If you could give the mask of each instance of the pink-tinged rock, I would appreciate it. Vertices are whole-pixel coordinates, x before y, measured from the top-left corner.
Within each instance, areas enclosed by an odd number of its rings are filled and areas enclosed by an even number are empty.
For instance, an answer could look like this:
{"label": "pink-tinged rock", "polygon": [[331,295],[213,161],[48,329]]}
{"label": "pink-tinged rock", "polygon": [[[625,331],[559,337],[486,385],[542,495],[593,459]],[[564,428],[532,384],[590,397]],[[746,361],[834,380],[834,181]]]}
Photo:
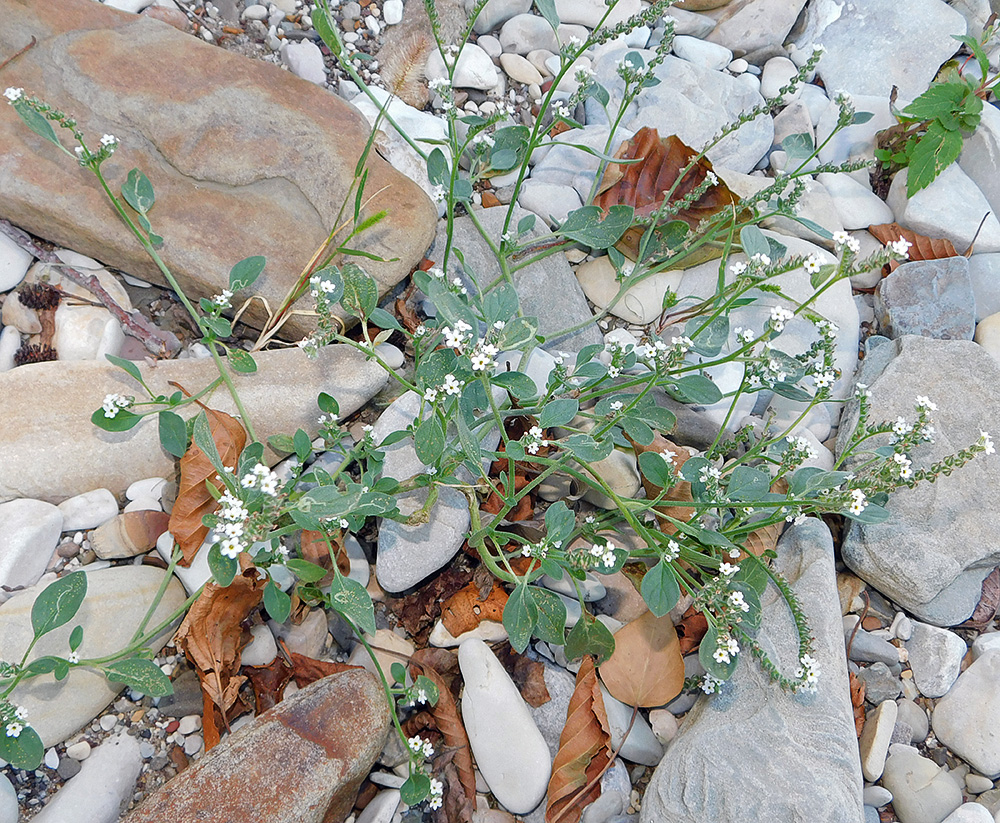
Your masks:
{"label": "pink-tinged rock", "polygon": [[[156,202],[149,215],[155,231],[167,241],[159,252],[192,298],[211,297],[226,285],[232,264],[252,254],[266,255],[269,264],[253,289],[276,308],[332,228],[352,184],[354,169],[370,130],[362,116],[344,100],[271,64],[254,61],[206,43],[157,20],[120,12],[89,0],[49,0],[37,3],[0,0],[0,54],[13,55],[36,37],[37,44],[3,68],[4,87],[19,87],[75,118],[93,150],[106,132],[122,141],[116,153],[101,168],[115,191],[133,166],[143,170],[155,188]],[[10,108],[0,116],[0,216],[35,234],[151,282],[164,283],[162,275],[112,209],[92,174],[26,127]],[[354,245],[394,262],[363,261],[383,291],[406,276],[433,240],[437,210],[419,187],[372,152],[368,159],[367,214],[387,209],[388,218],[356,239]],[[293,316],[286,331],[294,338],[314,322]],[[256,300],[245,318],[259,326],[267,315]]]}
{"label": "pink-tinged rock", "polygon": [[127,823],[162,823],[166,821],[196,821],[208,823],[341,823],[351,812],[359,786],[383,748],[389,727],[389,710],[384,694],[373,676],[359,669],[329,676],[298,691],[213,748],[203,758],[162,787],[122,822]]}

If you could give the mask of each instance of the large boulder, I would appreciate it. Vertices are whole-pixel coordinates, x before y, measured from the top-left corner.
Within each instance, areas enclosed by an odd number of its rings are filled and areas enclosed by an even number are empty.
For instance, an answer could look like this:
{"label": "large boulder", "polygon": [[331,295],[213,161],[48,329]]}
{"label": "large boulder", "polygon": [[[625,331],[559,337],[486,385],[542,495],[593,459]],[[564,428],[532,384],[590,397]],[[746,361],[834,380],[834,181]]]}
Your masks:
{"label": "large boulder", "polygon": [[[114,134],[122,144],[102,168],[113,190],[119,187],[132,167],[142,169],[156,189],[156,203],[150,215],[155,230],[166,239],[160,254],[192,298],[211,297],[225,285],[231,265],[248,255],[265,254],[269,263],[253,290],[276,308],[333,227],[352,183],[355,166],[370,129],[355,108],[322,88],[271,65],[222,50],[153,19],[127,14],[89,0],[53,0],[43,3],[3,2],[0,53],[11,56],[35,38],[38,43],[4,68],[4,85],[18,87],[74,117],[93,150],[104,133]],[[150,281],[164,284],[165,279],[115,213],[93,176],[25,126],[10,108],[0,120],[0,191],[0,216],[39,236]],[[388,217],[353,243],[392,262],[364,261],[384,291],[408,274],[433,238],[437,211],[419,187],[372,153],[368,159],[367,214],[386,209]],[[244,317],[258,327],[267,315],[256,301]],[[300,335],[313,321],[294,316],[285,331]],[[58,128],[64,141],[72,145],[70,133]]]}

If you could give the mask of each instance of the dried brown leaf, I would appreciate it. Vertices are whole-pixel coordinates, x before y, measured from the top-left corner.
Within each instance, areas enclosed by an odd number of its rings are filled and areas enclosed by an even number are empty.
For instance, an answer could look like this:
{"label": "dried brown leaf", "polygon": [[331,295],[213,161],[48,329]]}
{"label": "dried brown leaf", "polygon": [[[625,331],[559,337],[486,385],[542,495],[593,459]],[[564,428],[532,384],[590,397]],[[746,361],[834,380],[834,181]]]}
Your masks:
{"label": "dried brown leaf", "polygon": [[433,823],[472,823],[475,806],[475,795],[469,796],[467,789],[463,784],[462,777],[456,764],[458,750],[450,750],[439,753],[434,762],[434,772],[442,784],[443,794],[441,807],[434,811]]}
{"label": "dried brown leaf", "polygon": [[996,567],[983,581],[981,592],[981,597],[971,617],[961,625],[965,628],[985,629],[992,621],[1000,607],[1000,567]]}
{"label": "dried brown leaf", "polygon": [[537,708],[549,701],[551,697],[545,684],[544,675],[545,668],[543,664],[515,651],[507,641],[494,647],[494,653],[514,682],[524,700],[530,705]]}
{"label": "dried brown leaf", "polygon": [[856,734],[860,739],[865,723],[865,711],[864,707],[865,695],[865,683],[855,673],[849,672],[849,683],[851,699],[855,721],[856,730]]}
{"label": "dried brown leaf", "polygon": [[677,632],[668,614],[658,619],[648,611],[614,633],[615,649],[613,654],[600,668],[600,676],[611,695],[630,706],[647,707],[665,705],[682,691],[684,679],[684,665]]}
{"label": "dried brown leaf", "polygon": [[427,647],[416,651],[411,657],[411,662],[419,664],[422,668],[427,667],[432,668],[442,679],[455,698],[461,694],[462,679],[457,654],[447,649],[432,647]]}
{"label": "dried brown leaf", "polygon": [[[649,451],[661,453],[667,450],[673,453],[673,474],[679,477],[682,466],[692,455],[690,450],[674,443],[657,432],[649,445],[643,445],[629,439],[637,459],[641,453]],[[693,507],[669,505],[665,502],[656,506],[656,510],[670,517],[683,522],[689,521],[696,511]],[[693,502],[690,481],[680,480],[665,496],[664,501],[678,502]],[[648,499],[657,498],[663,489],[656,485],[643,475],[641,479]],[[677,527],[672,523],[661,518],[659,522],[660,530],[669,535],[677,534]]]}
{"label": "dried brown leaf", "polygon": [[[202,517],[215,511],[218,504],[206,488],[206,482],[221,490],[223,485],[207,456],[193,442],[180,461],[180,483],[169,521],[169,529],[181,549],[183,557],[179,565],[189,566],[210,529],[202,524]],[[246,433],[242,425],[231,415],[211,409],[205,409],[211,433],[223,465],[235,466],[246,443]]]}
{"label": "dried brown leaf", "polygon": [[611,733],[603,698],[592,657],[585,654],[577,674],[576,686],[568,707],[566,723],[560,736],[559,748],[554,760],[547,794],[546,823],[578,823],[585,806],[597,799],[601,794],[600,781],[595,779],[607,766],[611,758]]}
{"label": "dried brown leaf", "polygon": [[[184,652],[196,671],[205,697],[215,705],[225,720],[228,710],[236,703],[239,689],[247,678],[239,674],[241,649],[250,641],[250,633],[242,624],[261,601],[266,580],[259,578],[258,571],[243,554],[240,560],[241,570],[228,587],[223,588],[212,582],[207,583],[201,594],[192,606],[178,630],[174,642],[176,647]],[[205,734],[206,749],[209,748],[209,735]]]}
{"label": "dried brown leaf", "polygon": [[[959,255],[951,241],[941,238],[932,238],[919,234],[896,223],[869,225],[868,232],[885,245],[900,238],[907,240],[911,245],[908,251],[908,262],[942,259]],[[890,272],[895,270],[900,264],[896,259],[888,264]]]}
{"label": "dried brown leaf", "polygon": [[256,713],[260,714],[283,700],[285,688],[292,676],[292,667],[288,666],[284,659],[281,655],[277,655],[270,663],[264,666],[243,666],[243,672],[249,681],[254,693],[256,705]]}
{"label": "dried brown leaf", "polygon": [[454,638],[476,628],[484,619],[502,623],[503,610],[509,596],[494,577],[492,587],[485,599],[480,597],[480,590],[475,580],[451,596],[442,605],[442,623]]}
{"label": "dried brown leaf", "polygon": [[[744,546],[746,551],[760,558],[766,551],[775,549],[778,541],[787,524],[783,521],[756,529],[747,536]],[[788,482],[783,478],[779,478],[771,484],[770,489],[771,493],[785,494],[788,490]],[[740,559],[746,555],[742,552]]]}
{"label": "dried brown leaf", "polygon": [[301,688],[315,681],[330,675],[339,673],[353,669],[359,669],[365,667],[330,661],[322,661],[292,652],[290,656],[294,667],[292,675],[297,685]]}
{"label": "dried brown leaf", "polygon": [[[332,563],[328,546],[323,533],[312,530],[302,530],[300,542],[302,558],[323,568],[331,570],[328,575],[318,582],[317,586],[322,587],[330,584],[335,576],[332,570]],[[338,568],[342,574],[346,576],[350,573],[350,561],[347,555],[343,539],[331,536],[329,539],[335,554]]]}
{"label": "dried brown leaf", "polygon": [[423,644],[441,613],[442,603],[472,580],[473,574],[466,564],[454,561],[439,574],[413,592],[403,597],[386,597],[386,604],[406,630],[410,637],[418,644]]}
{"label": "dried brown leaf", "polygon": [[683,615],[680,622],[675,628],[677,630],[681,654],[685,655],[697,649],[702,639],[707,632],[707,620],[704,614],[692,606]]}

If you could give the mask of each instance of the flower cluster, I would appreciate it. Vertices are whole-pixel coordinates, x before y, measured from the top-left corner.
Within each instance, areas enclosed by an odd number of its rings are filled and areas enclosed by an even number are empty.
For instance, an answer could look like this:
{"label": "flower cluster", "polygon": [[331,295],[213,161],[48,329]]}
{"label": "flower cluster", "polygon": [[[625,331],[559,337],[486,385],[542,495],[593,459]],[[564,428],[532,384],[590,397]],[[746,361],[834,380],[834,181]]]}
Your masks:
{"label": "flower cluster", "polygon": [[116,393],[112,393],[105,396],[102,406],[105,418],[114,419],[120,410],[130,408],[134,402],[134,397],[127,397]]}
{"label": "flower cluster", "polygon": [[408,747],[413,754],[427,758],[434,756],[434,748],[430,741],[424,739],[419,736],[408,737],[407,743]]}
{"label": "flower cluster", "polygon": [[213,536],[213,542],[220,542],[220,551],[224,556],[234,559],[247,548],[244,538],[246,523],[249,513],[241,500],[227,490],[219,499],[218,515],[221,521]]}
{"label": "flower cluster", "polygon": [[7,99],[9,105],[21,100],[24,96],[24,92],[23,88],[8,87],[4,93],[4,97]]}
{"label": "flower cluster", "polygon": [[808,654],[803,654],[800,659],[800,664],[795,673],[795,677],[799,679],[802,684],[799,690],[811,693],[815,693],[817,691],[820,669],[818,661]]}
{"label": "flower cluster", "polygon": [[794,312],[781,306],[776,306],[771,308],[770,317],[770,324],[772,329],[779,333],[783,331],[786,323],[794,317]]}
{"label": "flower cluster", "polygon": [[609,542],[602,545],[597,543],[589,549],[589,553],[593,559],[592,563],[601,563],[605,567],[610,569],[614,567],[616,560],[615,552],[616,546]]}
{"label": "flower cluster", "polygon": [[719,634],[717,646],[713,653],[713,659],[720,663],[729,664],[734,657],[739,653],[740,649],[738,641],[729,634]]}
{"label": "flower cluster", "polygon": [[266,465],[258,463],[254,466],[252,470],[241,478],[240,484],[245,489],[252,489],[257,488],[266,495],[273,497],[277,495],[277,489],[279,481],[278,475],[269,469]]}
{"label": "flower cluster", "polygon": [[526,452],[532,455],[538,455],[539,448],[549,446],[549,441],[543,438],[544,432],[539,426],[535,425],[530,428],[526,435],[521,439],[525,440],[522,444]]}
{"label": "flower cluster", "polygon": [[28,715],[26,709],[20,706],[16,707],[9,703],[0,704],[0,723],[4,724],[6,736],[15,738],[19,737],[25,726]]}
{"label": "flower cluster", "polygon": [[860,253],[860,242],[855,238],[850,236],[847,231],[841,231],[834,232],[833,237],[835,245],[838,250],[842,247],[846,247],[850,253],[855,254]]}

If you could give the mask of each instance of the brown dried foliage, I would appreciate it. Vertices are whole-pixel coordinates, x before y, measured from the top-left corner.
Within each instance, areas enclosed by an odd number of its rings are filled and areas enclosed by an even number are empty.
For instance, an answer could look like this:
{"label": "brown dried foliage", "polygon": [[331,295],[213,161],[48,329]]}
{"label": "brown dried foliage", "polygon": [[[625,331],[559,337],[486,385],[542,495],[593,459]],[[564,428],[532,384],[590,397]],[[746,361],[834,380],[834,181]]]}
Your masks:
{"label": "brown dried foliage", "polygon": [[484,620],[502,622],[503,610],[508,598],[507,593],[495,578],[492,581],[492,587],[485,598],[481,596],[481,591],[475,580],[451,596],[442,606],[442,623],[454,638],[474,629]]}
{"label": "brown dried foliage", "polygon": [[[673,472],[674,476],[680,476],[680,469],[691,456],[691,452],[686,447],[677,445],[656,432],[653,440],[648,446],[629,439],[637,459],[641,453],[649,451],[661,453],[666,449],[674,453]],[[661,504],[655,507],[656,510],[668,516],[683,522],[689,521],[696,511],[693,507]],[[664,501],[685,502],[692,502],[691,483],[681,479],[665,496]],[[662,490],[643,475],[641,479],[648,499],[658,497]],[[659,519],[659,527],[665,533],[671,535],[677,532],[676,526],[665,520]]]}
{"label": "brown dried foliage", "polygon": [[[941,238],[932,238],[919,234],[903,227],[896,223],[870,225],[867,230],[884,245],[901,238],[907,240],[911,245],[908,251],[908,262],[942,259],[959,255],[951,241]],[[883,266],[883,273],[888,274],[895,270],[901,263],[895,259],[887,263],[888,271]]]}
{"label": "brown dried foliage", "polygon": [[472,580],[473,576],[472,571],[462,562],[453,562],[446,569],[415,591],[403,597],[386,597],[386,604],[406,630],[415,643],[424,644],[434,623],[441,614],[442,603]]}
{"label": "brown dried foliage", "polygon": [[[210,529],[202,524],[202,517],[215,511],[218,504],[206,487],[207,482],[220,491],[224,486],[210,460],[193,441],[190,447],[180,461],[180,481],[178,491],[169,522],[169,530],[181,549],[183,556],[178,565],[189,566]],[[242,425],[232,416],[216,410],[205,408],[211,433],[223,465],[235,466],[246,443],[246,433]]]}
{"label": "brown dried foliage", "polygon": [[550,701],[551,697],[545,684],[544,675],[545,668],[543,664],[513,650],[509,642],[504,642],[493,648],[494,653],[517,687],[523,699],[530,705],[537,708]]}
{"label": "brown dried foliage", "polygon": [[546,823],[578,823],[584,807],[598,798],[601,793],[599,777],[611,761],[611,733],[603,698],[592,656],[584,655],[576,680],[576,686],[568,707],[566,723],[560,736],[559,748],[554,760],[547,794]]}
{"label": "brown dried foliage", "polygon": [[856,734],[859,738],[863,731],[865,720],[865,710],[864,706],[865,698],[865,684],[855,673],[849,672],[849,681],[851,701],[853,708],[856,730]]}
{"label": "brown dried foliage", "polygon": [[668,614],[658,618],[648,611],[614,633],[615,649],[613,654],[600,668],[601,678],[611,695],[630,706],[649,707],[666,704],[682,691],[684,679],[684,665],[677,632]]}
{"label": "brown dried foliage", "polygon": [[981,597],[971,617],[962,624],[962,628],[974,628],[982,631],[990,625],[1000,606],[1000,567],[996,567],[983,581],[981,592]]}
{"label": "brown dried foliage", "polygon": [[[302,558],[323,568],[332,570],[324,578],[315,585],[322,587],[330,584],[335,576],[333,572],[329,549],[323,533],[312,530],[303,530],[300,542]],[[350,561],[347,555],[343,539],[330,536],[329,538],[335,554],[339,571],[345,576],[350,573]]]}

